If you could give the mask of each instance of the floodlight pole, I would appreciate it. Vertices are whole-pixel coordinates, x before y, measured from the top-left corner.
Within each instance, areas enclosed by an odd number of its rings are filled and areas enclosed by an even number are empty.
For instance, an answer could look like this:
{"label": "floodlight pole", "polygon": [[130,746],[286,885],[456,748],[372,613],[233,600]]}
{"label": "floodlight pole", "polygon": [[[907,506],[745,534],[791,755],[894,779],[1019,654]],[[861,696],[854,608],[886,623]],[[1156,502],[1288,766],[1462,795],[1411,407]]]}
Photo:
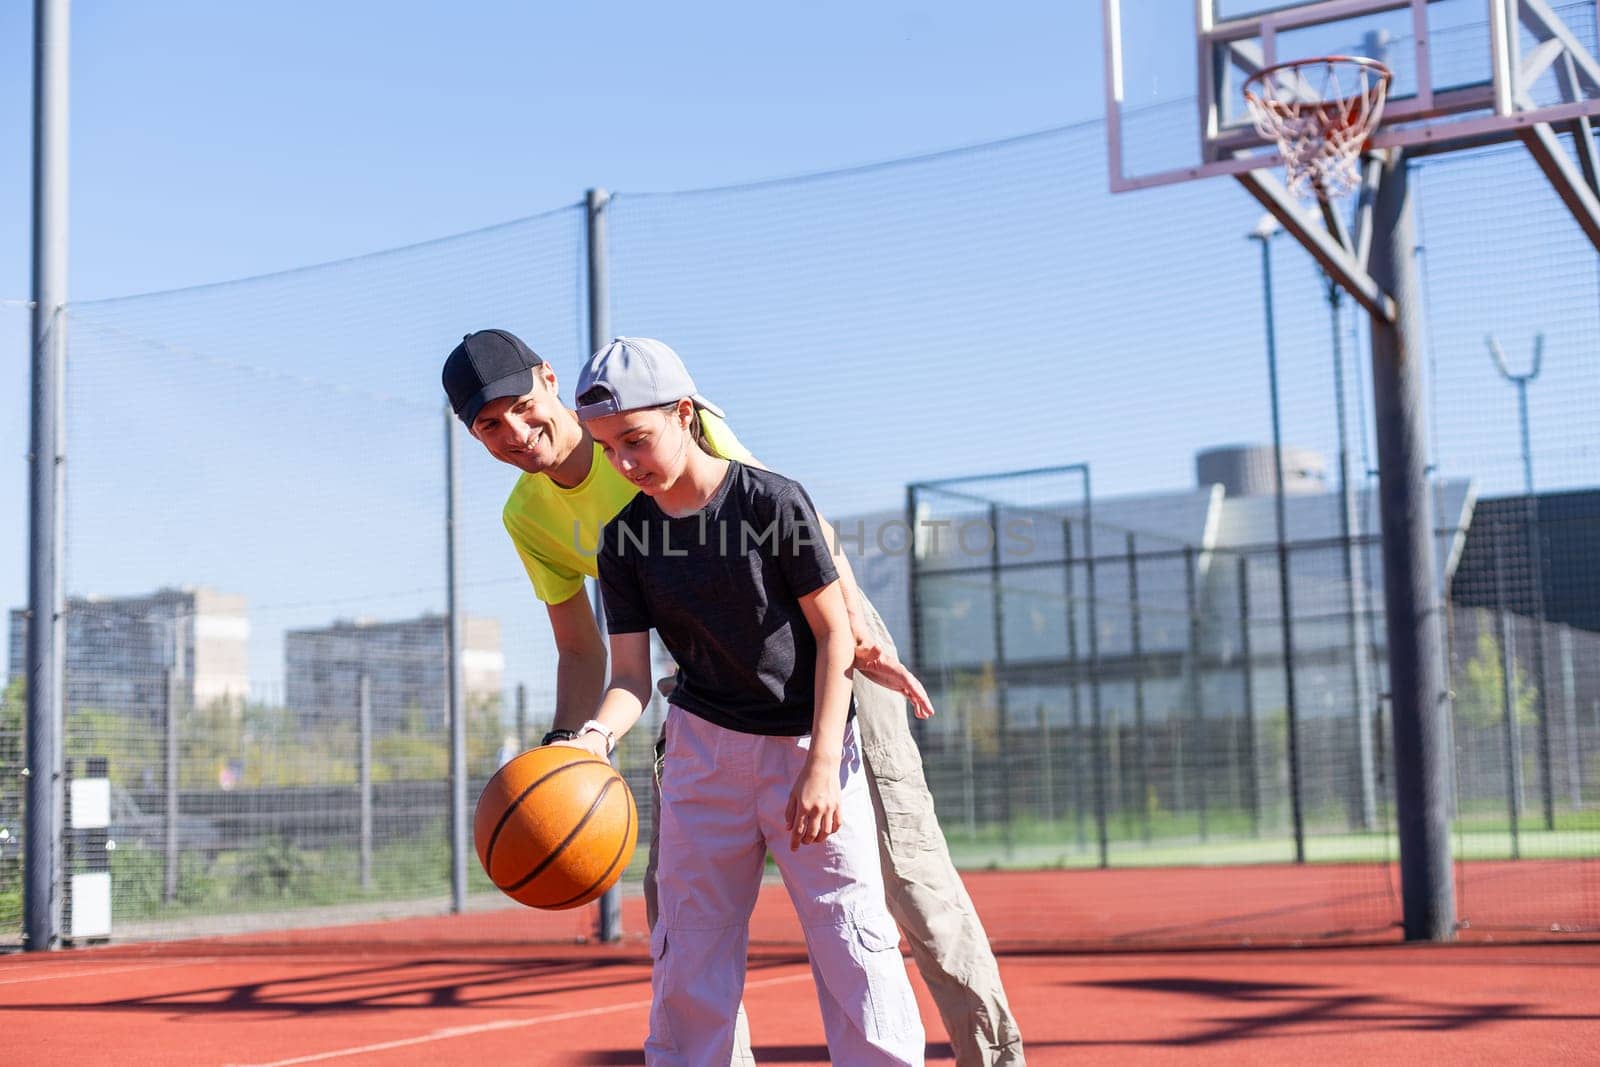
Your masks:
{"label": "floodlight pole", "polygon": [[29,537],[29,606],[25,668],[27,718],[24,925],[25,948],[34,951],[59,949],[63,933],[63,838],[65,814],[64,759],[64,477],[65,443],[64,380],[67,276],[69,65],[70,7],[68,0],[34,0],[33,214],[31,347],[32,359]]}
{"label": "floodlight pole", "polygon": [[1531,368],[1521,375],[1511,373],[1499,344],[1492,334],[1484,339],[1498,371],[1517,390],[1521,451],[1524,479],[1524,520],[1529,546],[1531,577],[1531,609],[1533,616],[1533,648],[1535,683],[1537,690],[1537,723],[1541,770],[1541,796],[1544,825],[1547,830],[1555,829],[1553,772],[1544,632],[1545,613],[1544,598],[1544,575],[1538,501],[1534,491],[1527,393],[1527,386],[1538,377],[1541,369],[1544,335],[1540,332],[1535,338]]}
{"label": "floodlight pole", "polygon": [[1271,266],[1271,240],[1280,231],[1269,215],[1249,236],[1261,245],[1265,320],[1274,464],[1275,537],[1279,578],[1281,638],[1285,692],[1287,755],[1289,765],[1291,810],[1295,863],[1305,863],[1305,842],[1298,740],[1298,715],[1295,680],[1291,573],[1287,534],[1284,465],[1282,449]]}
{"label": "floodlight pole", "polygon": [[1332,279],[1325,276],[1330,311],[1338,449],[1341,547],[1346,613],[1346,635],[1351,657],[1351,676],[1354,692],[1355,747],[1359,778],[1354,815],[1356,827],[1370,832],[1377,827],[1376,775],[1373,749],[1371,688],[1366,656],[1368,621],[1357,606],[1357,587],[1365,587],[1366,578],[1357,558],[1355,539],[1358,535],[1355,492],[1350,476],[1350,456],[1347,438],[1341,312],[1343,290]]}
{"label": "floodlight pole", "polygon": [[1378,170],[1370,259],[1373,281],[1392,298],[1396,313],[1392,322],[1373,316],[1371,351],[1380,494],[1385,596],[1404,932],[1407,940],[1449,940],[1454,938],[1456,919],[1450,832],[1451,743],[1444,682],[1431,501],[1426,474],[1426,427],[1423,410],[1423,331],[1420,283],[1414,258],[1415,224],[1404,153],[1393,149]]}

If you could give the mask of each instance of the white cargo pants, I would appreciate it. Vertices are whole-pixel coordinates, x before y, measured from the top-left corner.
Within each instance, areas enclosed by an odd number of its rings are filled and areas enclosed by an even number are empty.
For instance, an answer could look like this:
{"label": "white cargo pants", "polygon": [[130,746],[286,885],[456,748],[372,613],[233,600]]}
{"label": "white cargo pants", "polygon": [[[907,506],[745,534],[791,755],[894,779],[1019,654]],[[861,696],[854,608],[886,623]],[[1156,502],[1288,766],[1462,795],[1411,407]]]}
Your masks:
{"label": "white cargo pants", "polygon": [[[958,1067],[1025,1067],[1024,1049],[984,927],[952,862],[935,814],[903,698],[858,675],[853,686],[858,711],[856,722],[877,817],[880,852],[889,908],[910,946],[912,956],[933,997],[954,1050]],[[647,919],[654,930],[656,914],[655,873],[660,853],[656,833],[652,833],[644,885]],[[753,1067],[748,1029],[741,1009],[731,1067]],[[878,639],[892,648],[894,644],[876,611],[863,597],[863,612]],[[652,797],[654,811],[659,811],[659,796]]]}
{"label": "white cargo pants", "polygon": [[779,867],[806,940],[832,1061],[863,1066],[923,1064],[925,1034],[898,946],[899,933],[885,906],[873,811],[853,726],[847,729],[841,771],[843,827],[826,841],[791,851],[784,823],[788,799],[806,758],[810,738],[756,736],[723,729],[674,706],[669,709],[661,784],[657,899],[659,914],[651,935],[653,1001],[645,1061],[652,1067],[725,1067],[733,1054],[736,1018],[744,983],[751,917],[769,850]]}

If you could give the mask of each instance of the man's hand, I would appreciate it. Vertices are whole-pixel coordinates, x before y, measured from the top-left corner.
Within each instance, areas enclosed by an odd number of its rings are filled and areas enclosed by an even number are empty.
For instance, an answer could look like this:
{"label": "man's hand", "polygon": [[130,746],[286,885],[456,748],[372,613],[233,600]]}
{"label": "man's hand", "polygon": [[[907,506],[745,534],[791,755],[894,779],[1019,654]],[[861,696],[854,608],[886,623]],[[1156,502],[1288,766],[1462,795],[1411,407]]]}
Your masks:
{"label": "man's hand", "polygon": [[791,832],[791,851],[797,851],[800,845],[821,842],[842,827],[842,797],[838,778],[839,772],[838,759],[833,760],[830,768],[828,759],[808,758],[792,790],[787,806],[785,828]]}
{"label": "man's hand", "polygon": [[864,629],[857,629],[855,633],[856,645],[853,666],[855,670],[874,683],[900,694],[911,702],[914,713],[918,719],[928,719],[936,713],[923,685],[898,658],[890,647],[880,642]]}

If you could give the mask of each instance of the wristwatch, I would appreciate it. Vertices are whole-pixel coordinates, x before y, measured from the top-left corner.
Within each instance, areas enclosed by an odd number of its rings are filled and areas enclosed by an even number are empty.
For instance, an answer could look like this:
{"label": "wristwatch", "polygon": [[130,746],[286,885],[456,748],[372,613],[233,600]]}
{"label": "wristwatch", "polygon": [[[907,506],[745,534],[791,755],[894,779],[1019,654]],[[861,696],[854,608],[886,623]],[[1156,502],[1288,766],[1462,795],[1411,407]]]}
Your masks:
{"label": "wristwatch", "polygon": [[601,735],[605,742],[607,755],[611,755],[616,743],[616,737],[614,731],[596,719],[590,719],[583,723],[577,732],[579,737],[587,733],[593,732]]}

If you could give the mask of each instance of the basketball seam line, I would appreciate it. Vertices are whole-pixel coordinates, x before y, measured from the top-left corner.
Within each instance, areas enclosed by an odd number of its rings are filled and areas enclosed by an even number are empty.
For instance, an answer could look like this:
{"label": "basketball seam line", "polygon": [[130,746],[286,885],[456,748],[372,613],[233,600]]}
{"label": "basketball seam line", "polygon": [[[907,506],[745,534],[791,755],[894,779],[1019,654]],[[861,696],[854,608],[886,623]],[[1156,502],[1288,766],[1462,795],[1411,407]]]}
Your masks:
{"label": "basketball seam line", "polygon": [[621,859],[625,850],[630,836],[629,831],[635,827],[635,806],[629,803],[627,824],[620,840],[617,852],[603,874],[582,892],[562,902],[550,906],[552,910],[560,909],[571,905],[576,901],[581,900],[609,877]]}
{"label": "basketball seam line", "polygon": [[529,873],[514,883],[500,887],[503,892],[512,893],[526,885],[544,871],[564,850],[575,838],[593,816],[612,788],[618,781],[617,777],[608,780],[583,816],[555,849]]}
{"label": "basketball seam line", "polygon": [[597,759],[584,759],[568,763],[547,772],[530,784],[506,807],[492,833],[485,849],[483,862],[486,872],[492,871],[492,858],[495,845],[505,825],[527,797],[542,784],[557,775],[588,763],[599,763]]}

